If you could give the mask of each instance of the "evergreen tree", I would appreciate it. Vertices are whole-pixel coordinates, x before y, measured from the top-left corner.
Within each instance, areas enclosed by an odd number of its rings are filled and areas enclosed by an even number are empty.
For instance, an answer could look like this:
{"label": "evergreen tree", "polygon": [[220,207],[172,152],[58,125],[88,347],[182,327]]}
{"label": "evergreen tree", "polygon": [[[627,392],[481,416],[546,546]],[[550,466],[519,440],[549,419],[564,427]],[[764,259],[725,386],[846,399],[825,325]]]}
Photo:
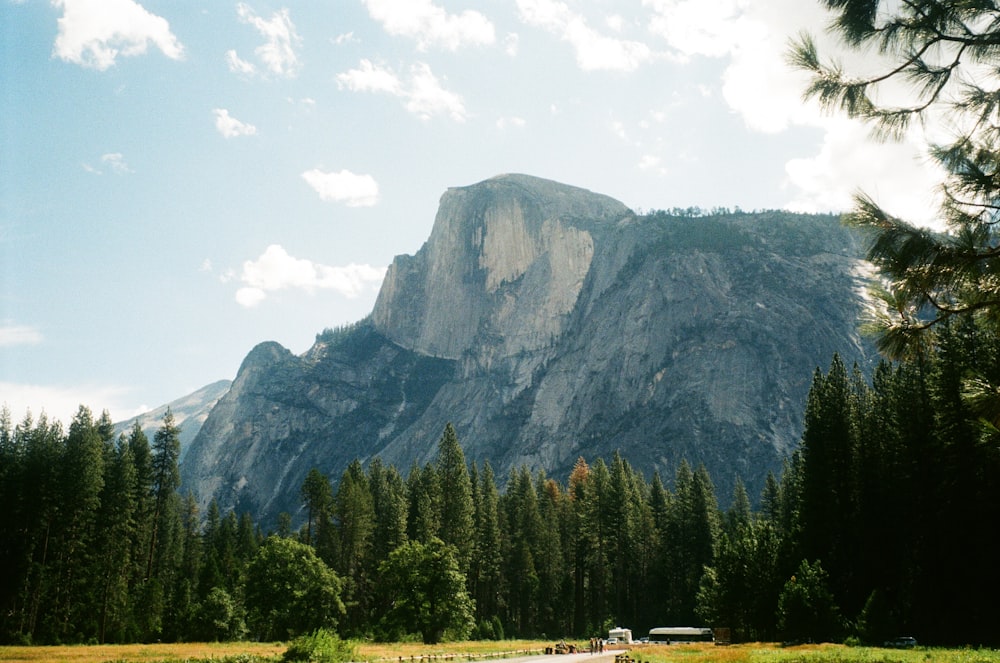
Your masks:
{"label": "evergreen tree", "polygon": [[930,121],[926,136],[933,141],[935,118],[949,117],[949,127],[955,128],[953,142],[933,145],[929,153],[946,174],[939,219],[948,224],[948,233],[934,232],[891,216],[868,197],[859,196],[850,221],[870,232],[873,239],[867,256],[881,272],[889,287],[878,292],[884,305],[872,324],[880,331],[879,348],[894,359],[922,352],[941,322],[955,316],[976,317],[996,328],[1000,306],[1000,286],[994,276],[998,267],[996,208],[998,185],[995,165],[1000,158],[1000,127],[993,119],[1000,108],[1000,90],[979,72],[996,68],[999,33],[994,3],[951,0],[916,0],[900,3],[883,0],[821,0],[833,13],[832,30],[849,50],[875,55],[876,68],[868,75],[855,77],[838,62],[823,63],[811,37],[804,35],[791,54],[793,62],[813,75],[807,94],[827,106],[872,123],[880,139],[902,136],[915,124]]}
{"label": "evergreen tree", "polygon": [[333,567],[344,581],[347,613],[347,629],[362,631],[368,618],[375,568],[372,552],[375,521],[373,501],[368,478],[364,473],[359,462],[355,459],[341,477],[334,502],[334,513],[338,543],[336,560]]}
{"label": "evergreen tree", "polygon": [[119,440],[109,463],[98,519],[101,526],[96,547],[99,552],[96,569],[99,595],[98,624],[97,638],[99,642],[127,640],[130,592],[129,593],[130,573],[134,562],[132,542],[135,536],[136,522],[136,502],[134,498],[134,489],[136,482],[136,471],[132,449],[124,435]]}
{"label": "evergreen tree", "polygon": [[503,547],[506,564],[504,575],[507,579],[509,595],[505,623],[509,624],[515,633],[521,636],[537,635],[537,613],[539,585],[539,576],[535,558],[539,543],[542,525],[536,493],[529,470],[524,466],[512,471],[501,505],[503,512]]}
{"label": "evergreen tree", "polygon": [[421,468],[415,464],[407,477],[407,494],[409,499],[408,518],[408,539],[426,543],[437,536],[441,527],[442,486],[435,466],[430,463]]}
{"label": "evergreen tree", "polygon": [[502,580],[501,532],[499,510],[499,496],[492,468],[489,463],[485,462],[475,484],[474,499],[475,540],[469,574],[470,593],[475,602],[477,624],[489,621],[493,617],[499,614],[503,606],[501,602]]}
{"label": "evergreen tree", "polygon": [[368,474],[374,517],[373,549],[372,554],[376,564],[386,559],[390,552],[407,541],[407,505],[406,485],[398,471],[394,466],[385,467],[380,458],[377,457],[370,462]]}
{"label": "evergreen tree", "polygon": [[93,559],[101,494],[104,487],[104,443],[88,408],[81,406],[70,425],[63,456],[60,463],[58,527],[54,534],[54,568],[58,579],[54,587],[56,591],[50,606],[50,623],[51,635],[60,640],[75,640],[80,633],[97,631],[93,622],[96,611],[88,601],[92,596],[94,577]]}
{"label": "evergreen tree", "polygon": [[457,551],[459,567],[464,574],[468,570],[474,542],[473,527],[474,509],[472,497],[472,486],[465,458],[452,424],[448,423],[439,442],[436,468],[441,486],[446,488],[441,491],[440,524],[438,535],[442,541],[455,547]]}

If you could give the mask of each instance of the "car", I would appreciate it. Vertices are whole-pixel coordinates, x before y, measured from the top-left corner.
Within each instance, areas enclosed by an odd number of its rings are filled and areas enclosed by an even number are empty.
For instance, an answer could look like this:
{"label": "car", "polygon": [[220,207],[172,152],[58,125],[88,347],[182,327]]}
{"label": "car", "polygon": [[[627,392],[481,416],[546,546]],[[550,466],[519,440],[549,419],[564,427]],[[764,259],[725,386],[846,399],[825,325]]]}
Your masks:
{"label": "car", "polygon": [[605,644],[609,646],[618,644],[618,638],[616,637],[611,637],[606,640]]}
{"label": "car", "polygon": [[882,646],[890,648],[912,648],[917,646],[917,640],[911,636],[900,636],[884,642]]}
{"label": "car", "polygon": [[649,638],[645,636],[644,636],[640,638],[639,639],[639,643],[646,644],[649,642]]}

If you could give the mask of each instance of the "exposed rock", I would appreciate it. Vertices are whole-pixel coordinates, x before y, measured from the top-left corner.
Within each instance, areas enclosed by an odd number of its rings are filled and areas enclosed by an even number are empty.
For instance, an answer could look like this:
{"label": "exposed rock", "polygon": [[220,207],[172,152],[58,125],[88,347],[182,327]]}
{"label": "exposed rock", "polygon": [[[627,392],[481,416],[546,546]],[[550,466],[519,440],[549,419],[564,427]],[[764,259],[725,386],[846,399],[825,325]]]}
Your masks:
{"label": "exposed rock", "polygon": [[157,430],[162,426],[163,419],[169,407],[173,415],[175,423],[180,429],[179,440],[181,445],[180,456],[182,460],[213,407],[232,385],[230,380],[220,380],[204,387],[186,396],[127,420],[115,424],[115,434],[127,433],[137,421],[151,443]]}
{"label": "exposed rock", "polygon": [[522,463],[564,479],[577,457],[608,457],[617,449],[637,468],[671,478],[680,460],[706,464],[724,502],[738,474],[754,493],[800,438],[804,403],[813,371],[839,352],[847,362],[865,362],[869,354],[857,334],[863,264],[857,239],[833,217],[772,213],[683,218],[661,214],[639,218],[619,202],[588,191],[522,175],[509,175],[444,193],[431,237],[415,256],[399,256],[390,268],[371,318],[341,332],[324,335],[300,358],[273,343],[261,344],[247,358],[229,392],[213,410],[182,467],[185,486],[194,490],[204,506],[214,496],[223,508],[248,509],[269,523],[280,511],[297,512],[301,480],[314,465],[336,480],[350,461],[378,456],[402,469],[431,460],[445,423],[453,421],[469,460],[489,460],[500,477]]}

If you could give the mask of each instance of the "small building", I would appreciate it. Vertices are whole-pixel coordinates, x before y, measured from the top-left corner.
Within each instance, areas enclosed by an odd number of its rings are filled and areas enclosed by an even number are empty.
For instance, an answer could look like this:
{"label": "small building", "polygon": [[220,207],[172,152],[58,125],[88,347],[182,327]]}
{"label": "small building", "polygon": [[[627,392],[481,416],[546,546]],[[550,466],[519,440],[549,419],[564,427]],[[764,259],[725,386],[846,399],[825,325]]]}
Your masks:
{"label": "small building", "polygon": [[619,643],[629,644],[633,643],[631,630],[617,626],[609,630],[609,639],[616,638]]}

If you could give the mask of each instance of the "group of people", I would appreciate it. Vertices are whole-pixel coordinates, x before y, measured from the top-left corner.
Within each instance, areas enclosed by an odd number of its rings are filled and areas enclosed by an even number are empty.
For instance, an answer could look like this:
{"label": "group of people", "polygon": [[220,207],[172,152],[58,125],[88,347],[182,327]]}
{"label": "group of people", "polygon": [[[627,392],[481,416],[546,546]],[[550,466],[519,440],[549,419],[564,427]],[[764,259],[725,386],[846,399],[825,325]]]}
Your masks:
{"label": "group of people", "polygon": [[589,652],[592,654],[597,653],[604,653],[605,643],[604,638],[590,638]]}

